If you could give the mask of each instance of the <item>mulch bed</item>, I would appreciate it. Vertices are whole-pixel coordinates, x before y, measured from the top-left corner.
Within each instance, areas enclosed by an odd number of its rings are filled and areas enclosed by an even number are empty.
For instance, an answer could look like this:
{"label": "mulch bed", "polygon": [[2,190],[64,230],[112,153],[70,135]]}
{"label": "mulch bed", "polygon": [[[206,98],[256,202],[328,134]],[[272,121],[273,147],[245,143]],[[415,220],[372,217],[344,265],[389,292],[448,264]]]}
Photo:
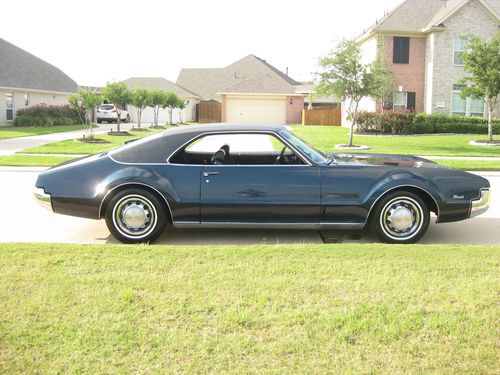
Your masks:
{"label": "mulch bed", "polygon": [[148,132],[151,130],[144,128],[131,128],[130,130],[134,132]]}
{"label": "mulch bed", "polygon": [[479,146],[500,146],[500,140],[495,140],[491,141],[487,140],[478,140],[474,141],[472,141],[468,142],[472,145]]}
{"label": "mulch bed", "polygon": [[166,127],[158,125],[159,126],[151,126],[148,128],[153,129],[166,129]]}
{"label": "mulch bed", "polygon": [[131,136],[132,134],[126,131],[119,131],[121,132],[115,131],[111,131],[107,133],[107,135],[114,136]]}
{"label": "mulch bed", "polygon": [[84,137],[85,138],[81,138],[77,139],[77,141],[85,143],[94,144],[104,144],[111,143],[103,139],[96,138],[92,138]]}

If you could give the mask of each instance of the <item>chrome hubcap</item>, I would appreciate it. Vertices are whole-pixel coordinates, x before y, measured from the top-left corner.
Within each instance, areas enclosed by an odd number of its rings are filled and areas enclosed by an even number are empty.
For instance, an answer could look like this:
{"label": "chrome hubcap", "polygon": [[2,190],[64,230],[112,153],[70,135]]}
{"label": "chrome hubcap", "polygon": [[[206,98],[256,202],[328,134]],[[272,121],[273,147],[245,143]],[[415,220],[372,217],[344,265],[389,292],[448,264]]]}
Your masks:
{"label": "chrome hubcap", "polygon": [[395,198],[387,203],[382,210],[380,220],[381,228],[388,237],[398,240],[406,240],[411,238],[416,235],[423,225],[423,220],[424,214],[420,205],[414,200],[408,197],[402,197],[400,198]]}
{"label": "chrome hubcap", "polygon": [[124,235],[131,238],[143,238],[150,234],[156,226],[157,220],[157,213],[153,204],[146,198],[140,195],[127,195],[118,201],[113,210],[113,221],[117,230],[121,232]]}

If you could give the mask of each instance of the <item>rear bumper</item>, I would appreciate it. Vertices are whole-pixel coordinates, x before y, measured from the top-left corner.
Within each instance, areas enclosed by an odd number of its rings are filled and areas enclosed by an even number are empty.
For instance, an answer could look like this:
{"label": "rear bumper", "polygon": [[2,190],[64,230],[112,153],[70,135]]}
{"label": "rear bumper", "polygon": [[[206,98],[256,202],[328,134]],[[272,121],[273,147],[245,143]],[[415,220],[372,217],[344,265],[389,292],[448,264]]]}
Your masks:
{"label": "rear bumper", "polygon": [[43,188],[41,188],[35,187],[33,190],[33,194],[35,198],[39,203],[40,205],[50,211],[53,211],[52,204],[52,199],[50,194],[46,193],[45,192]]}
{"label": "rear bumper", "polygon": [[487,188],[480,190],[480,194],[478,198],[471,200],[471,202],[469,214],[469,218],[470,218],[481,215],[482,214],[488,210],[491,196],[491,191]]}

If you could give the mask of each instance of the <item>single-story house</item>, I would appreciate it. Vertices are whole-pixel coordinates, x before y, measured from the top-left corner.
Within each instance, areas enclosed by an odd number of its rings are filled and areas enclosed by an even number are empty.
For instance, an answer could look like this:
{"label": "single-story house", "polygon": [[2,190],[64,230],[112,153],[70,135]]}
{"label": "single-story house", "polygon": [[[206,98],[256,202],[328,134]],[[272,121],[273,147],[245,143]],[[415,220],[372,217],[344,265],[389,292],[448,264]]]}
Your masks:
{"label": "single-story house", "polygon": [[[181,110],[179,109],[174,109],[172,113],[172,122],[175,123],[196,121],[196,105],[199,100],[199,96],[189,90],[161,77],[134,77],[123,81],[130,88],[160,89],[173,92],[183,100],[185,104],[185,108]],[[154,119],[154,113],[153,108],[149,107],[143,110],[141,117],[141,123],[153,123]],[[167,123],[169,120],[168,110],[160,109],[158,115],[158,119],[159,123]],[[129,105],[128,110],[132,121],[137,122],[137,109],[133,106]]]}
{"label": "single-story house", "polygon": [[11,125],[16,115],[17,110],[24,108],[41,104],[52,105],[68,104],[68,96],[77,91],[77,83],[59,69],[1,38],[0,39],[0,126]]}
{"label": "single-story house", "polygon": [[300,91],[302,84],[296,81],[287,74],[282,72],[264,60],[253,55],[249,55],[223,68],[195,69],[182,69],[176,83],[181,86],[197,94],[202,102],[212,102],[216,101],[220,103],[220,118],[222,122],[291,124],[300,123],[304,106],[304,98],[306,94]]}

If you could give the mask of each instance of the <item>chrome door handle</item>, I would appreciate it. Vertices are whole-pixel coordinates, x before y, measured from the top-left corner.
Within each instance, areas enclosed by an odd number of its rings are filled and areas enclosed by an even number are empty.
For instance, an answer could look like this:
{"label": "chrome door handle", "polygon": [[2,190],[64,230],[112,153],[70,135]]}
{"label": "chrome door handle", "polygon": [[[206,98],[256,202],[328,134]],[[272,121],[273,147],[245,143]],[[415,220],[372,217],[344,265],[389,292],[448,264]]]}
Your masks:
{"label": "chrome door handle", "polygon": [[213,172],[205,172],[203,173],[204,177],[207,177],[213,175],[217,175],[221,173],[219,172],[215,172],[211,171]]}

